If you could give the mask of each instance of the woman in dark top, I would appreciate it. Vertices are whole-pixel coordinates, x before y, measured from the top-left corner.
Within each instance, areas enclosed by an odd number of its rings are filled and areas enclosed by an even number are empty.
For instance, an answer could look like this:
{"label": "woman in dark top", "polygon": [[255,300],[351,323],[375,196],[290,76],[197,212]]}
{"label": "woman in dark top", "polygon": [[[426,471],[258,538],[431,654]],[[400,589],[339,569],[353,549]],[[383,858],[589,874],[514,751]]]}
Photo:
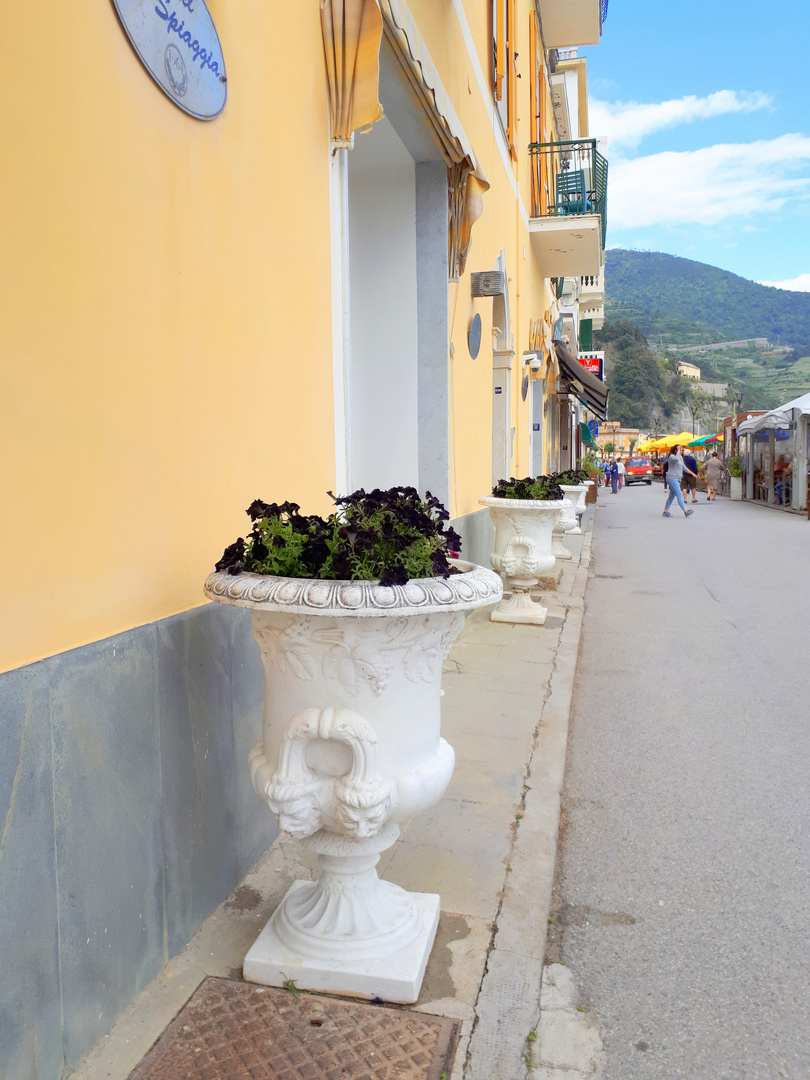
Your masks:
{"label": "woman in dark top", "polygon": [[669,507],[676,498],[685,517],[691,516],[694,512],[693,510],[686,510],[681,491],[681,480],[685,472],[694,476],[694,472],[686,467],[683,460],[683,447],[676,444],[667,460],[665,477],[669,493],[663,516],[670,517]]}

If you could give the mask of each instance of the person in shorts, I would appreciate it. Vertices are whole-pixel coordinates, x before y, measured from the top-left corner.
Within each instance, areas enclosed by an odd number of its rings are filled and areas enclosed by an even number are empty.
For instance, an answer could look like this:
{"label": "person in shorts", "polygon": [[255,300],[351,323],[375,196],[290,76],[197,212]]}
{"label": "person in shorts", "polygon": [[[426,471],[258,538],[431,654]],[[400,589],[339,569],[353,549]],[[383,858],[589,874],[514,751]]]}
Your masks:
{"label": "person in shorts", "polygon": [[688,491],[691,491],[691,501],[696,504],[697,500],[696,494],[697,484],[698,463],[695,458],[690,454],[684,452],[683,457],[684,469],[681,481],[681,490],[686,499]]}

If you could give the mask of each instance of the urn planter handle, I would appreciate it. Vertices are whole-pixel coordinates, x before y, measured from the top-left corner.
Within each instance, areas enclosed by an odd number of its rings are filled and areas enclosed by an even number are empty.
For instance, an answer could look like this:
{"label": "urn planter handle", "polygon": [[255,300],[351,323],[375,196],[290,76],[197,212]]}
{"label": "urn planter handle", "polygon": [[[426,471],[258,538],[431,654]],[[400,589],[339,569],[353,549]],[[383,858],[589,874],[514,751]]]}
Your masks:
{"label": "urn planter handle", "polygon": [[[371,724],[356,712],[328,706],[322,709],[311,708],[300,711],[290,720],[282,736],[278,770],[266,781],[266,770],[259,771],[263,754],[257,755],[254,774],[257,793],[263,796],[271,810],[278,815],[280,828],[299,839],[313,835],[328,823],[338,821],[348,835],[363,839],[377,835],[388,816],[392,797],[392,784],[381,777],[377,767],[376,751],[377,735]],[[315,771],[306,761],[308,745],[314,740],[333,741],[346,744],[352,755],[351,767],[346,774],[336,777]]]}

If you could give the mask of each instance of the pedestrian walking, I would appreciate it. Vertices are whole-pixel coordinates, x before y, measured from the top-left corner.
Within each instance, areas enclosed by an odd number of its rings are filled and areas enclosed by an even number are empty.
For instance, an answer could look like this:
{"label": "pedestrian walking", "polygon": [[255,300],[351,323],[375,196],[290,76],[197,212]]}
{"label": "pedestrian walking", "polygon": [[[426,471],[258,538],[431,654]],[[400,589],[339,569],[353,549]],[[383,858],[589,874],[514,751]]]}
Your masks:
{"label": "pedestrian walking", "polygon": [[626,470],[624,462],[622,458],[619,458],[617,462],[618,472],[618,486],[620,492],[624,485]]}
{"label": "pedestrian walking", "polygon": [[686,509],[681,491],[681,480],[685,471],[692,472],[684,464],[682,445],[675,445],[667,460],[666,471],[666,480],[669,492],[663,516],[671,517],[669,508],[675,498],[686,517],[691,516],[695,511]]}
{"label": "pedestrian walking", "polygon": [[617,493],[619,473],[618,467],[615,457],[611,463],[609,471],[611,487],[611,493]]}
{"label": "pedestrian walking", "polygon": [[697,502],[696,492],[697,487],[698,464],[693,455],[683,452],[683,460],[685,468],[681,483],[681,488],[685,499],[688,491],[691,491],[692,499],[693,504]]}
{"label": "pedestrian walking", "polygon": [[721,485],[723,475],[726,471],[716,452],[713,452],[707,462],[705,467],[707,486],[707,497],[708,501],[715,501],[717,493]]}

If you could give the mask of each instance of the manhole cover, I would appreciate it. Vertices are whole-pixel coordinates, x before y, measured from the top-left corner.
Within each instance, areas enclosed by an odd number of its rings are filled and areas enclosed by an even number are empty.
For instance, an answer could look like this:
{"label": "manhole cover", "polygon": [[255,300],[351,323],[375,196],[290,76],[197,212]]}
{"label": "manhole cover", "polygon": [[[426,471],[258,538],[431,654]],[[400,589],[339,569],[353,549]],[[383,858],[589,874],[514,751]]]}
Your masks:
{"label": "manhole cover", "polygon": [[210,977],[204,981],[133,1072],[128,1080],[440,1080],[442,1073],[450,1075],[460,1030],[459,1021],[414,1012],[267,987]]}

